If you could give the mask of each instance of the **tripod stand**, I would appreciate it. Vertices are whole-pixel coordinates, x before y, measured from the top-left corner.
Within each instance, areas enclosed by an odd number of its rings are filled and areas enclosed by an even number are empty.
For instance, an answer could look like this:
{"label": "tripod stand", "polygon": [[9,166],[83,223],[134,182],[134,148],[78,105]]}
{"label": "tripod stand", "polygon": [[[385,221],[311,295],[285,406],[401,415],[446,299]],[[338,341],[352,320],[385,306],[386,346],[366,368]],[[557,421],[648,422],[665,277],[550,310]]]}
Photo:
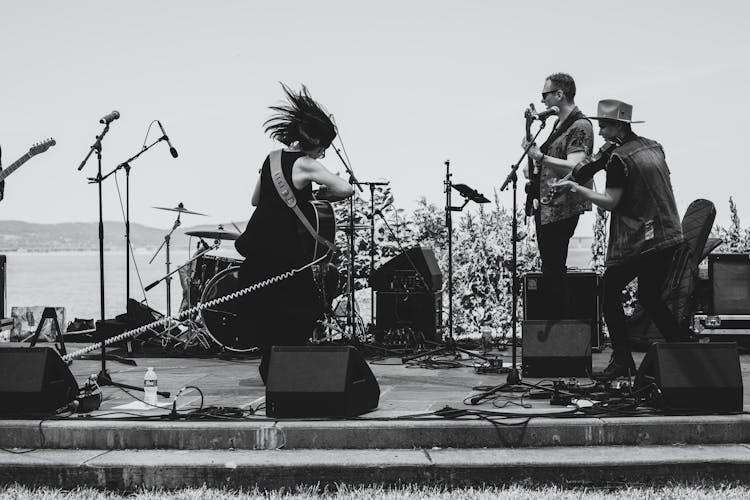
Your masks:
{"label": "tripod stand", "polygon": [[[478,203],[489,203],[489,200],[480,193],[464,184],[453,184],[450,169],[450,160],[444,162],[446,169],[446,174],[444,185],[446,200],[445,211],[448,245],[448,291],[449,295],[448,306],[448,334],[444,341],[445,345],[422,353],[402,358],[403,363],[420,358],[438,354],[461,353],[490,362],[491,359],[463,348],[458,347],[453,335],[453,270],[452,239],[453,231],[452,212],[461,211],[471,201]],[[462,206],[452,206],[452,189],[456,189],[465,200]]]}

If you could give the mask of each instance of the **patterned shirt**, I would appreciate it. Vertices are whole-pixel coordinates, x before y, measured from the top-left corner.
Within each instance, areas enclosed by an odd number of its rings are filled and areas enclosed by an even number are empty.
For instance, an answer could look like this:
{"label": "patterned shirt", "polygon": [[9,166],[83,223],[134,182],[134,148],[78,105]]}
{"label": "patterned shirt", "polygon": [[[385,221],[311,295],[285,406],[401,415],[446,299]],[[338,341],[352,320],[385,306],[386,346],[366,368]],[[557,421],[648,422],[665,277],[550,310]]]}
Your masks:
{"label": "patterned shirt", "polygon": [[[578,119],[562,134],[548,145],[545,155],[566,160],[568,155],[579,152],[584,152],[587,157],[592,154],[594,138],[593,127],[587,119]],[[568,218],[592,209],[592,205],[590,201],[579,198],[573,194],[566,192],[555,197],[548,205],[541,205],[540,217],[542,225]],[[543,165],[540,174],[540,198],[544,198],[548,195],[550,188],[560,177],[552,170]],[[594,181],[590,181],[586,186],[591,188]],[[571,114],[578,111],[577,107],[572,110]]]}

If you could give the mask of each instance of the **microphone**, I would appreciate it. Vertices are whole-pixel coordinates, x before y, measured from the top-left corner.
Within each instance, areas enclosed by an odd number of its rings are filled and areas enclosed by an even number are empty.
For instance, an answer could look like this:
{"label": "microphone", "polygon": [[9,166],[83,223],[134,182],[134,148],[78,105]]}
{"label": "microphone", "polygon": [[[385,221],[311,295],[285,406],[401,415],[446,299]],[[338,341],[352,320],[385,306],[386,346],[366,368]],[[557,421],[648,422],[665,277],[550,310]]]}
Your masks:
{"label": "microphone", "polygon": [[544,121],[550,116],[559,114],[560,110],[558,106],[552,106],[546,110],[538,113],[533,113],[533,118],[537,120]]}
{"label": "microphone", "polygon": [[108,124],[117,119],[121,116],[119,112],[115,110],[101,118],[99,122],[102,124]]}
{"label": "microphone", "polygon": [[178,153],[176,149],[174,148],[165,132],[164,128],[159,120],[157,120],[157,122],[160,128],[163,135],[162,139],[166,141],[169,147],[171,156],[174,158],[178,158]]}

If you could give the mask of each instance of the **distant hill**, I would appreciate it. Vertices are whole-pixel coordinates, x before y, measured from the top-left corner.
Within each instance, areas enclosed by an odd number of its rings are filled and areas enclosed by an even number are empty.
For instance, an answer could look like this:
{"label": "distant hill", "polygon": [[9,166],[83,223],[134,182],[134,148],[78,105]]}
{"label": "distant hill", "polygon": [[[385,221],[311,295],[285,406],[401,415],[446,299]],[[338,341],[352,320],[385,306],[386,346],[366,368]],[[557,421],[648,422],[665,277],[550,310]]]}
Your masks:
{"label": "distant hill", "polygon": [[[98,222],[41,224],[10,220],[0,222],[0,252],[27,251],[76,251],[99,250]],[[161,245],[168,230],[155,228],[131,222],[130,229],[131,244],[133,248],[154,249]],[[125,227],[123,222],[104,221],[104,250],[125,250]],[[217,226],[201,225],[200,226],[180,227],[172,236],[171,244],[176,248],[185,248],[187,241],[186,231],[215,231]],[[230,222],[224,225],[226,231],[237,232]],[[246,222],[236,224],[244,230]]]}

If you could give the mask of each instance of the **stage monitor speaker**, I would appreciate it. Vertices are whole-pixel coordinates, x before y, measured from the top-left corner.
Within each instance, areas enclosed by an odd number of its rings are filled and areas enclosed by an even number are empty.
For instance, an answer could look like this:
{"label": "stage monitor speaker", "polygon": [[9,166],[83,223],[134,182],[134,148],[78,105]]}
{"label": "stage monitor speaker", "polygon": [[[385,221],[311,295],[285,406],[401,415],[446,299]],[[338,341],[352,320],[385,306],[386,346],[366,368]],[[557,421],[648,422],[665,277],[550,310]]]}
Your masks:
{"label": "stage monitor speaker", "polygon": [[523,320],[522,325],[522,372],[524,376],[533,377],[586,377],[590,376],[592,369],[591,340],[593,327],[593,321],[575,320]]}
{"label": "stage monitor speaker", "polygon": [[[597,349],[601,347],[602,328],[602,318],[600,293],[600,277],[595,271],[569,271],[567,272],[568,302],[568,313],[565,319],[584,320],[593,322],[593,328],[591,332],[591,347]],[[544,301],[543,292],[544,283],[540,272],[529,272],[523,275],[523,320],[541,320],[548,319],[548,304]]]}
{"label": "stage monitor speaker", "polygon": [[326,346],[292,347],[274,346],[271,350],[266,391],[266,415],[275,418],[332,417],[352,417],[377,408],[380,394],[380,388],[372,372],[359,351],[350,346]]}
{"label": "stage monitor speaker", "polygon": [[2,404],[0,414],[6,415],[33,414],[51,414],[70,403],[78,396],[79,390],[77,383],[69,369],[55,350],[50,347],[17,347],[0,347],[0,400]]}
{"label": "stage monitor speaker", "polygon": [[746,254],[708,254],[708,272],[711,285],[711,296],[709,314],[716,315],[750,315],[750,255]]}
{"label": "stage monitor speaker", "polygon": [[730,342],[720,343],[654,343],[645,355],[637,372],[635,382],[635,389],[644,393],[651,387],[658,387],[656,405],[673,410],[698,410],[716,413],[739,412],[743,411],[743,386],[737,344]]}
{"label": "stage monitor speaker", "polygon": [[443,279],[441,271],[432,249],[425,247],[413,247],[394,257],[372,272],[369,282],[371,287],[377,291],[416,291],[425,292],[422,280],[418,278],[417,274],[421,275],[427,285],[428,291],[435,292],[442,289]]}
{"label": "stage monitor speaker", "polygon": [[376,296],[376,323],[378,331],[384,331],[401,328],[410,328],[415,332],[421,332],[427,340],[438,342],[442,339],[441,323],[442,309],[442,296],[441,292],[431,293],[409,293],[385,292],[377,291]]}

